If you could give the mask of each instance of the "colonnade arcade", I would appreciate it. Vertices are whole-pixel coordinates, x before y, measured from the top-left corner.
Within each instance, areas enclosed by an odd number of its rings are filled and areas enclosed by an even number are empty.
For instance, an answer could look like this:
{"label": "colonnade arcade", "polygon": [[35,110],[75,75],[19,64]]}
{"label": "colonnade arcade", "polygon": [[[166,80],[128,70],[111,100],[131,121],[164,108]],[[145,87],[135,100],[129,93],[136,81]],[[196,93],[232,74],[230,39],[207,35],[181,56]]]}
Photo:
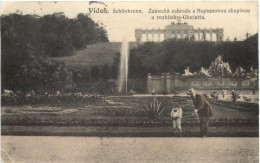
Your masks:
{"label": "colonnade arcade", "polygon": [[152,41],[157,42],[165,40],[165,39],[176,38],[176,39],[185,38],[196,41],[215,41],[220,42],[218,41],[223,41],[223,37],[224,33],[223,28],[219,28],[213,29],[212,28],[206,29],[207,28],[202,29],[198,28],[199,29],[194,29],[193,26],[189,25],[186,23],[172,23],[172,24],[165,27],[165,29],[136,29],[135,32],[136,42],[140,43],[143,42]]}

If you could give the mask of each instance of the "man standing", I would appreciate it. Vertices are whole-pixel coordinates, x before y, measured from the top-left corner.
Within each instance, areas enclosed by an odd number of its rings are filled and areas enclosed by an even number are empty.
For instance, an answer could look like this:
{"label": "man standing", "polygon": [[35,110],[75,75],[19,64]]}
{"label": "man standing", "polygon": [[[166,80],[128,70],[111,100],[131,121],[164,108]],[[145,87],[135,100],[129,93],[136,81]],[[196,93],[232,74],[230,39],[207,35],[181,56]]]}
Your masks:
{"label": "man standing", "polygon": [[199,117],[200,121],[200,128],[201,136],[204,137],[208,136],[208,129],[209,117],[212,117],[213,115],[212,107],[211,106],[208,101],[207,101],[203,95],[199,94],[197,94],[195,90],[192,88],[190,89],[189,89],[188,93],[192,98],[195,108],[195,113],[197,113]]}

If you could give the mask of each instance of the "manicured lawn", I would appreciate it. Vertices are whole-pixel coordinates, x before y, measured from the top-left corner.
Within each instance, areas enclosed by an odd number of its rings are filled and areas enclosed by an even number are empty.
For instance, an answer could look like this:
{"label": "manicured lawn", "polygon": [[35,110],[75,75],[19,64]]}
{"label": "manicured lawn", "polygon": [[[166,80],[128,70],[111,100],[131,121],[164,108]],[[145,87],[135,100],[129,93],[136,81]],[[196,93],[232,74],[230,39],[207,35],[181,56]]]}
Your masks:
{"label": "manicured lawn", "polygon": [[[71,56],[61,57],[51,58],[56,61],[65,63],[65,64],[68,68],[72,68],[74,69],[76,68],[87,67],[89,68],[93,66],[102,66],[105,64],[111,66],[114,60],[114,57],[116,57],[116,54],[120,52],[121,44],[120,42],[110,42],[106,43],[100,43],[92,45],[88,45],[87,48],[75,52],[75,54]],[[129,45],[130,48],[136,47],[138,45],[134,42],[131,42]]]}

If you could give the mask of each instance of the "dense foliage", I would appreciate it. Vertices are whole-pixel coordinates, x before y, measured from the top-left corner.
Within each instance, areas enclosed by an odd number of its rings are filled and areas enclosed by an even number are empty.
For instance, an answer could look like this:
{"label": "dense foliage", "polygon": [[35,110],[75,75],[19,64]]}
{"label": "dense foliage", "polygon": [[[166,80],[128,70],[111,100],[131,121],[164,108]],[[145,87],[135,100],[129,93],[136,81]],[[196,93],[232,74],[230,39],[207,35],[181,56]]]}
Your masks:
{"label": "dense foliage", "polygon": [[229,63],[231,69],[233,73],[239,65],[247,71],[249,71],[251,67],[258,68],[258,35],[256,34],[243,41],[225,42],[218,43],[214,42],[196,42],[185,39],[174,39],[166,40],[160,43],[149,42],[142,44],[135,48],[130,51],[129,70],[129,74],[131,78],[146,77],[147,73],[157,74],[159,75],[166,72],[173,73],[183,73],[186,67],[190,67],[191,72],[197,72],[202,68],[200,67],[208,68],[218,55],[222,55],[224,61]]}
{"label": "dense foliage", "polygon": [[2,49],[5,55],[12,53],[4,50],[12,48],[12,51],[17,53],[23,46],[23,51],[26,46],[30,46],[34,51],[38,55],[44,54],[46,55],[55,57],[56,56],[62,56],[71,55],[74,49],[78,49],[85,48],[87,44],[97,43],[101,41],[106,43],[108,40],[107,33],[103,26],[101,26],[93,21],[88,15],[84,14],[78,14],[76,18],[72,19],[67,18],[63,13],[55,13],[51,15],[45,15],[41,17],[37,15],[23,15],[17,13],[6,15],[1,16]]}
{"label": "dense foliage", "polygon": [[258,34],[256,34],[249,37],[246,40],[237,42],[227,42],[218,46],[218,53],[223,54],[223,59],[229,63],[231,67],[233,72],[234,72],[236,68],[240,66],[248,72],[253,65],[253,68],[258,68]]}
{"label": "dense foliage", "polygon": [[20,90],[25,91],[32,89],[37,89],[50,88],[61,89],[62,87],[71,88],[73,85],[73,73],[69,71],[62,65],[48,59],[49,56],[54,57],[72,55],[74,51],[86,47],[86,45],[94,43],[108,41],[106,30],[101,26],[94,22],[88,15],[82,14],[78,14],[77,18],[71,19],[67,18],[63,13],[55,13],[51,15],[46,15],[41,17],[37,15],[24,15],[17,13],[10,14],[1,16],[1,49],[1,54],[2,60],[1,64],[2,72],[2,89]]}

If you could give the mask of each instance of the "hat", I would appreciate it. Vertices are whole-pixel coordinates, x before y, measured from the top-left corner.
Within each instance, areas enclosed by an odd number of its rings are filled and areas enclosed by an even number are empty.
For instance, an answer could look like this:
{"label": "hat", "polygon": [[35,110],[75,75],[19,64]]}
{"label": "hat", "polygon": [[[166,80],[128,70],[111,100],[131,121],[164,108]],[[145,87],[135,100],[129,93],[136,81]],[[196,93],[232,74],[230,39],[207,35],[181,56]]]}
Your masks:
{"label": "hat", "polygon": [[188,91],[188,93],[189,95],[195,93],[196,91],[192,88],[191,87]]}

